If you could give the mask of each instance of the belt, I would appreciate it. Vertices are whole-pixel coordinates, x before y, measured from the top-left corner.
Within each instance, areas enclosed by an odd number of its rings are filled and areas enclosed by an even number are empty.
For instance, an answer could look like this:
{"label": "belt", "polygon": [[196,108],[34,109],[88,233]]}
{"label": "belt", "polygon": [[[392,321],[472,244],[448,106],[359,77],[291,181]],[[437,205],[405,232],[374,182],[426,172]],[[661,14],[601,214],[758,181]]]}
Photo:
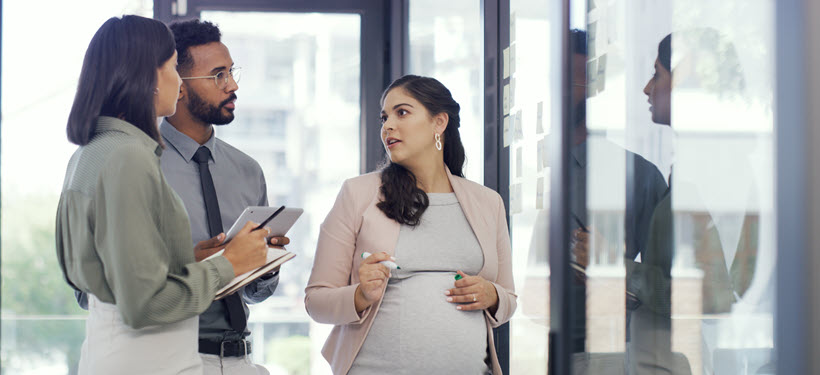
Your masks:
{"label": "belt", "polygon": [[246,340],[224,341],[216,341],[201,339],[200,338],[198,351],[205,354],[218,355],[221,357],[240,357],[251,353],[251,342]]}

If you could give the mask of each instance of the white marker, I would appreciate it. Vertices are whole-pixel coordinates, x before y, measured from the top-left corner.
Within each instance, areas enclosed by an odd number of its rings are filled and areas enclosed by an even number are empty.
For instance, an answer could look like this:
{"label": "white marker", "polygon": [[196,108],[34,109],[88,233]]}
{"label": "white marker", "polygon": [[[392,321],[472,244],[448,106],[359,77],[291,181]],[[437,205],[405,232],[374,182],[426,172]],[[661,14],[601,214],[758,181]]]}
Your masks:
{"label": "white marker", "polygon": [[[381,261],[380,264],[385,265],[387,268],[392,269],[400,269],[400,267],[395,263],[391,261]],[[363,259],[366,258],[370,257],[372,254],[368,252],[363,252],[361,255]]]}

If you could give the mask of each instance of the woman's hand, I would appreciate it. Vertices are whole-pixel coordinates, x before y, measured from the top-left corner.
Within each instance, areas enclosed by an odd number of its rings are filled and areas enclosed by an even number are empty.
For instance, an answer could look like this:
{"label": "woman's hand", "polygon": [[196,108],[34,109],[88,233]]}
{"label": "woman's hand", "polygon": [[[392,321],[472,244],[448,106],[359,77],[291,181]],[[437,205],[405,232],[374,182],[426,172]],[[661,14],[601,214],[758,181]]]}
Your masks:
{"label": "woman's hand", "polygon": [[384,291],[383,287],[390,275],[389,269],[378,262],[392,260],[392,257],[385,252],[380,252],[365,258],[358,271],[360,282],[356,290],[354,300],[357,313],[361,312],[381,298]]}
{"label": "woman's hand", "polygon": [[447,290],[443,293],[447,296],[447,302],[458,303],[456,308],[463,311],[490,309],[490,313],[494,313],[498,306],[498,295],[494,285],[480,276],[471,276],[467,275],[461,271],[457,272],[463,278],[454,282],[455,288]]}
{"label": "woman's hand", "polygon": [[228,244],[223,256],[229,260],[233,266],[235,276],[255,269],[265,264],[267,257],[267,246],[268,242],[266,239],[270,232],[267,228],[251,231],[256,227],[255,223],[248,221],[236,236]]}

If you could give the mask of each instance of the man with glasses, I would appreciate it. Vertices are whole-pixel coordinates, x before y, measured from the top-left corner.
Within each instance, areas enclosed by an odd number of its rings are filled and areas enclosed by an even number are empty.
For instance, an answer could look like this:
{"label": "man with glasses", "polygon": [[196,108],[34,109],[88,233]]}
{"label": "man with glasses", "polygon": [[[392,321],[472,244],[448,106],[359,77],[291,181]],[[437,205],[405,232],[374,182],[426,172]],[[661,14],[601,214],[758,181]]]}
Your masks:
{"label": "man with glasses", "polygon": [[[197,20],[189,20],[169,25],[175,36],[178,55],[178,71],[182,80],[176,113],[162,122],[160,132],[167,147],[161,157],[161,167],[168,182],[183,200],[189,216],[197,261],[219,250],[225,232],[248,206],[268,206],[266,183],[260,165],[253,159],[215,136],[214,125],[226,125],[233,121],[240,68],[235,66],[228,49],[221,41],[221,32],[214,24]],[[258,303],[272,295],[278,283],[278,269],[248,285],[236,293],[214,303],[200,316],[199,339],[198,343],[206,374],[269,374],[262,366],[254,365],[250,360],[251,346],[246,337],[251,334],[247,328],[248,309],[245,303]],[[284,237],[270,239],[272,245],[285,245],[289,240]]]}

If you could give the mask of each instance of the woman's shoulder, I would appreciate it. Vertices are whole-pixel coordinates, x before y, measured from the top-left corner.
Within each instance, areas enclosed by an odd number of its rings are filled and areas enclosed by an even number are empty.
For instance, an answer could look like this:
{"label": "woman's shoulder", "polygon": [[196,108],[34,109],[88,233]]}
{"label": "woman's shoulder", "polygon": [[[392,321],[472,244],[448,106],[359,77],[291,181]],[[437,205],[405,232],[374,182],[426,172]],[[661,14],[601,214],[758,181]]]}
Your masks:
{"label": "woman's shoulder", "polygon": [[375,171],[347,179],[344,182],[343,188],[347,188],[354,192],[368,192],[377,190],[381,184],[381,171]]}
{"label": "woman's shoulder", "polygon": [[486,202],[501,200],[500,195],[495,190],[478,183],[465,178],[453,175],[453,179],[459,186],[463,190],[469,194],[475,196],[478,200]]}
{"label": "woman's shoulder", "polygon": [[162,174],[159,162],[159,155],[131,137],[122,137],[118,139],[111,139],[116,137],[105,137],[106,139],[98,139],[97,143],[93,141],[84,147],[86,152],[82,161],[83,167],[92,171],[97,176],[94,180],[110,187],[115,186],[127,187],[131,192],[144,191],[154,191],[162,179]]}
{"label": "woman's shoulder", "polygon": [[379,189],[381,185],[381,181],[379,172],[372,172],[347,179],[343,182],[336,200],[343,200],[351,207],[357,207],[362,210],[379,195]]}
{"label": "woman's shoulder", "polygon": [[336,211],[337,207],[343,212],[347,212],[356,216],[361,214],[378,198],[380,183],[380,176],[378,172],[373,172],[346,179],[343,183],[336,198],[333,211]]}
{"label": "woman's shoulder", "polygon": [[97,135],[86,145],[79,147],[76,153],[77,162],[88,168],[110,173],[112,172],[123,173],[156,171],[159,167],[159,155],[130,136],[113,132],[108,132],[112,134]]}

